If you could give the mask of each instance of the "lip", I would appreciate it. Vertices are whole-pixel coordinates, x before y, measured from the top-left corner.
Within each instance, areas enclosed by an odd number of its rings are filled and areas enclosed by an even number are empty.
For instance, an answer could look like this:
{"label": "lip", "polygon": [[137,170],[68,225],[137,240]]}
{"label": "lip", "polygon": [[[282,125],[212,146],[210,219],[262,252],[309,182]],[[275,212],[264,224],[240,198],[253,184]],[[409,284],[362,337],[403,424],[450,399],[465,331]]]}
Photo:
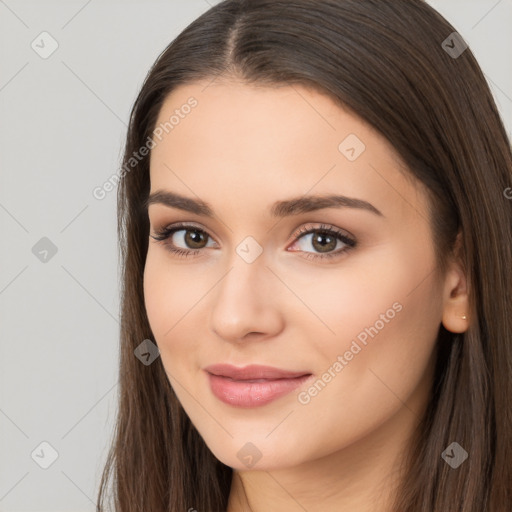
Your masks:
{"label": "lip", "polygon": [[264,405],[289,393],[300,386],[312,376],[311,372],[303,371],[297,372],[261,365],[251,365],[243,367],[237,367],[227,364],[216,364],[204,368],[208,377],[211,391],[218,399],[230,405],[238,407],[255,407]]}

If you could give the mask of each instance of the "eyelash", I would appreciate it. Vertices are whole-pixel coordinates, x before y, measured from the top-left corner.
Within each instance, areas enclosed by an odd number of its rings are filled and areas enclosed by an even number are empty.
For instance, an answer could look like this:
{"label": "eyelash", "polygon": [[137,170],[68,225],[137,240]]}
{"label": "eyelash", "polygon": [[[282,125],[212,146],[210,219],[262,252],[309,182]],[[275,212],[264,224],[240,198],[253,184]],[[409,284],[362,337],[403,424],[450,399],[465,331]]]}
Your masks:
{"label": "eyelash", "polygon": [[[326,235],[331,235],[345,244],[346,247],[333,252],[322,254],[307,252],[305,258],[323,260],[339,256],[355,248],[357,244],[355,240],[347,236],[339,229],[322,224],[318,227],[312,228],[307,225],[301,228],[293,237],[297,240],[311,233],[320,233]],[[201,249],[185,249],[173,247],[167,240],[177,231],[195,231],[203,234],[210,238],[207,232],[191,224],[179,223],[156,231],[154,235],[149,235],[155,240],[165,245],[167,250],[179,257],[185,258],[196,255]]]}

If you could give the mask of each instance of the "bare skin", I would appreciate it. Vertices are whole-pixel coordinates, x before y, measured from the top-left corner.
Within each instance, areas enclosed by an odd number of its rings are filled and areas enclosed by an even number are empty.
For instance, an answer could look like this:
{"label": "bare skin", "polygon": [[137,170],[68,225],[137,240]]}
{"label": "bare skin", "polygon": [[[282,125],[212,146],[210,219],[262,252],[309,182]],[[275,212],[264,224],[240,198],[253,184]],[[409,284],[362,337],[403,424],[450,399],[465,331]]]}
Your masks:
{"label": "bare skin", "polygon": [[[150,323],[169,380],[188,415],[215,456],[235,470],[227,512],[322,511],[391,512],[391,497],[401,476],[400,467],[409,440],[424,411],[432,384],[436,338],[440,323],[453,332],[466,331],[468,304],[465,276],[456,260],[444,275],[435,272],[434,245],[427,212],[427,194],[419,184],[406,178],[403,164],[387,141],[359,118],[335,105],[328,97],[304,87],[256,87],[236,81],[214,81],[181,86],[166,99],[156,124],[163,123],[193,95],[198,103],[151,151],[151,192],[170,191],[209,203],[214,212],[213,218],[157,203],[149,205],[150,234],[179,222],[194,224],[160,241],[150,238],[144,277],[145,302]],[[265,405],[246,409],[226,404],[212,394],[204,367],[213,363],[260,364],[313,374],[313,381]],[[337,194],[366,201],[383,214],[355,207],[327,208],[276,218],[271,216],[272,203],[296,197]],[[335,235],[315,244],[324,225],[357,242],[352,248]],[[250,263],[236,251],[240,245],[253,256],[258,248],[263,252]],[[191,253],[186,258],[169,252],[170,245]],[[195,228],[204,231],[203,245],[189,245],[190,240],[199,241]],[[339,145],[352,133],[365,145],[365,150],[353,137],[340,151]],[[316,230],[313,234],[298,234],[303,227]],[[247,454],[258,461],[249,468]],[[319,379],[324,385],[312,390]]]}

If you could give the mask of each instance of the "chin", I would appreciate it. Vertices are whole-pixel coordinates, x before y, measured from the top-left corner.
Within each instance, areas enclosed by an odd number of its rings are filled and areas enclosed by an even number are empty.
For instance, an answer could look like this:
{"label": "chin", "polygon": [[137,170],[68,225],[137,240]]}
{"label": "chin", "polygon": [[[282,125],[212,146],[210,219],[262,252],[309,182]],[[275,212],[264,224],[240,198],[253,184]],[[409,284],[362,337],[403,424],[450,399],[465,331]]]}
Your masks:
{"label": "chin", "polygon": [[209,448],[217,459],[224,464],[232,468],[240,471],[255,470],[276,470],[298,465],[304,462],[305,453],[298,453],[296,443],[292,443],[294,446],[284,446],[279,438],[272,441],[263,437],[260,441],[252,435],[251,440],[243,439],[230,439],[229,443],[222,446],[213,446],[207,443]]}

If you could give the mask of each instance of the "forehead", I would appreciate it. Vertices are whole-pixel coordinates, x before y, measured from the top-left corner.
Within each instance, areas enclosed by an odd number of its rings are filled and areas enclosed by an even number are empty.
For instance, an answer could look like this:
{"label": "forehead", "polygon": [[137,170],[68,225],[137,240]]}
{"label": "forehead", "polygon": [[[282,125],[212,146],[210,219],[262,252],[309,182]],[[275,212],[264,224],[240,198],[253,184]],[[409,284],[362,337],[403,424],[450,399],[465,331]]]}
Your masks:
{"label": "forehead", "polygon": [[[155,128],[160,136],[152,138],[156,144],[151,152],[150,168],[151,192],[162,189],[176,190],[188,195],[196,194],[214,204],[220,192],[241,207],[259,200],[276,200],[309,192],[318,194],[336,192],[371,200],[382,211],[390,208],[384,204],[392,202],[396,208],[410,208],[404,198],[419,192],[418,187],[404,178],[405,166],[397,153],[387,140],[362,119],[336,104],[331,98],[313,89],[295,85],[270,87],[231,82],[204,81],[178,87],[166,99],[159,113]],[[418,203],[427,198],[418,197]],[[420,209],[426,205],[417,204]]]}
{"label": "forehead", "polygon": [[362,141],[368,140],[376,150],[378,145],[382,157],[385,152],[388,157],[398,159],[391,146],[365,122],[334,103],[331,98],[312,89],[295,85],[265,86],[226,81],[220,82],[214,81],[189,84],[177,88],[166,98],[160,111],[156,125],[165,131],[162,135],[170,145],[179,145],[192,135],[195,141],[201,144],[201,155],[216,148],[225,155],[240,154],[246,151],[259,154],[264,152],[275,158],[276,148],[286,151],[288,158],[292,149],[298,156],[316,147],[324,151],[328,146],[338,154],[338,144],[349,134],[357,134]]}
{"label": "forehead", "polygon": [[[324,150],[328,145],[338,153],[338,145],[347,134],[357,134],[361,140],[370,142],[374,149],[378,149],[382,156],[386,153],[389,158],[400,159],[391,146],[368,124],[339,105],[327,96],[315,90],[296,85],[265,86],[228,81],[194,83],[180,86],[167,96],[159,113],[156,126],[162,129],[162,136],[175,145],[192,135],[196,141],[205,144],[202,150],[211,149],[212,144],[229,153],[240,152],[244,150],[271,149],[278,147],[286,149],[295,142],[295,152],[299,154],[317,146]],[[261,142],[267,143],[265,148],[260,147]]]}

